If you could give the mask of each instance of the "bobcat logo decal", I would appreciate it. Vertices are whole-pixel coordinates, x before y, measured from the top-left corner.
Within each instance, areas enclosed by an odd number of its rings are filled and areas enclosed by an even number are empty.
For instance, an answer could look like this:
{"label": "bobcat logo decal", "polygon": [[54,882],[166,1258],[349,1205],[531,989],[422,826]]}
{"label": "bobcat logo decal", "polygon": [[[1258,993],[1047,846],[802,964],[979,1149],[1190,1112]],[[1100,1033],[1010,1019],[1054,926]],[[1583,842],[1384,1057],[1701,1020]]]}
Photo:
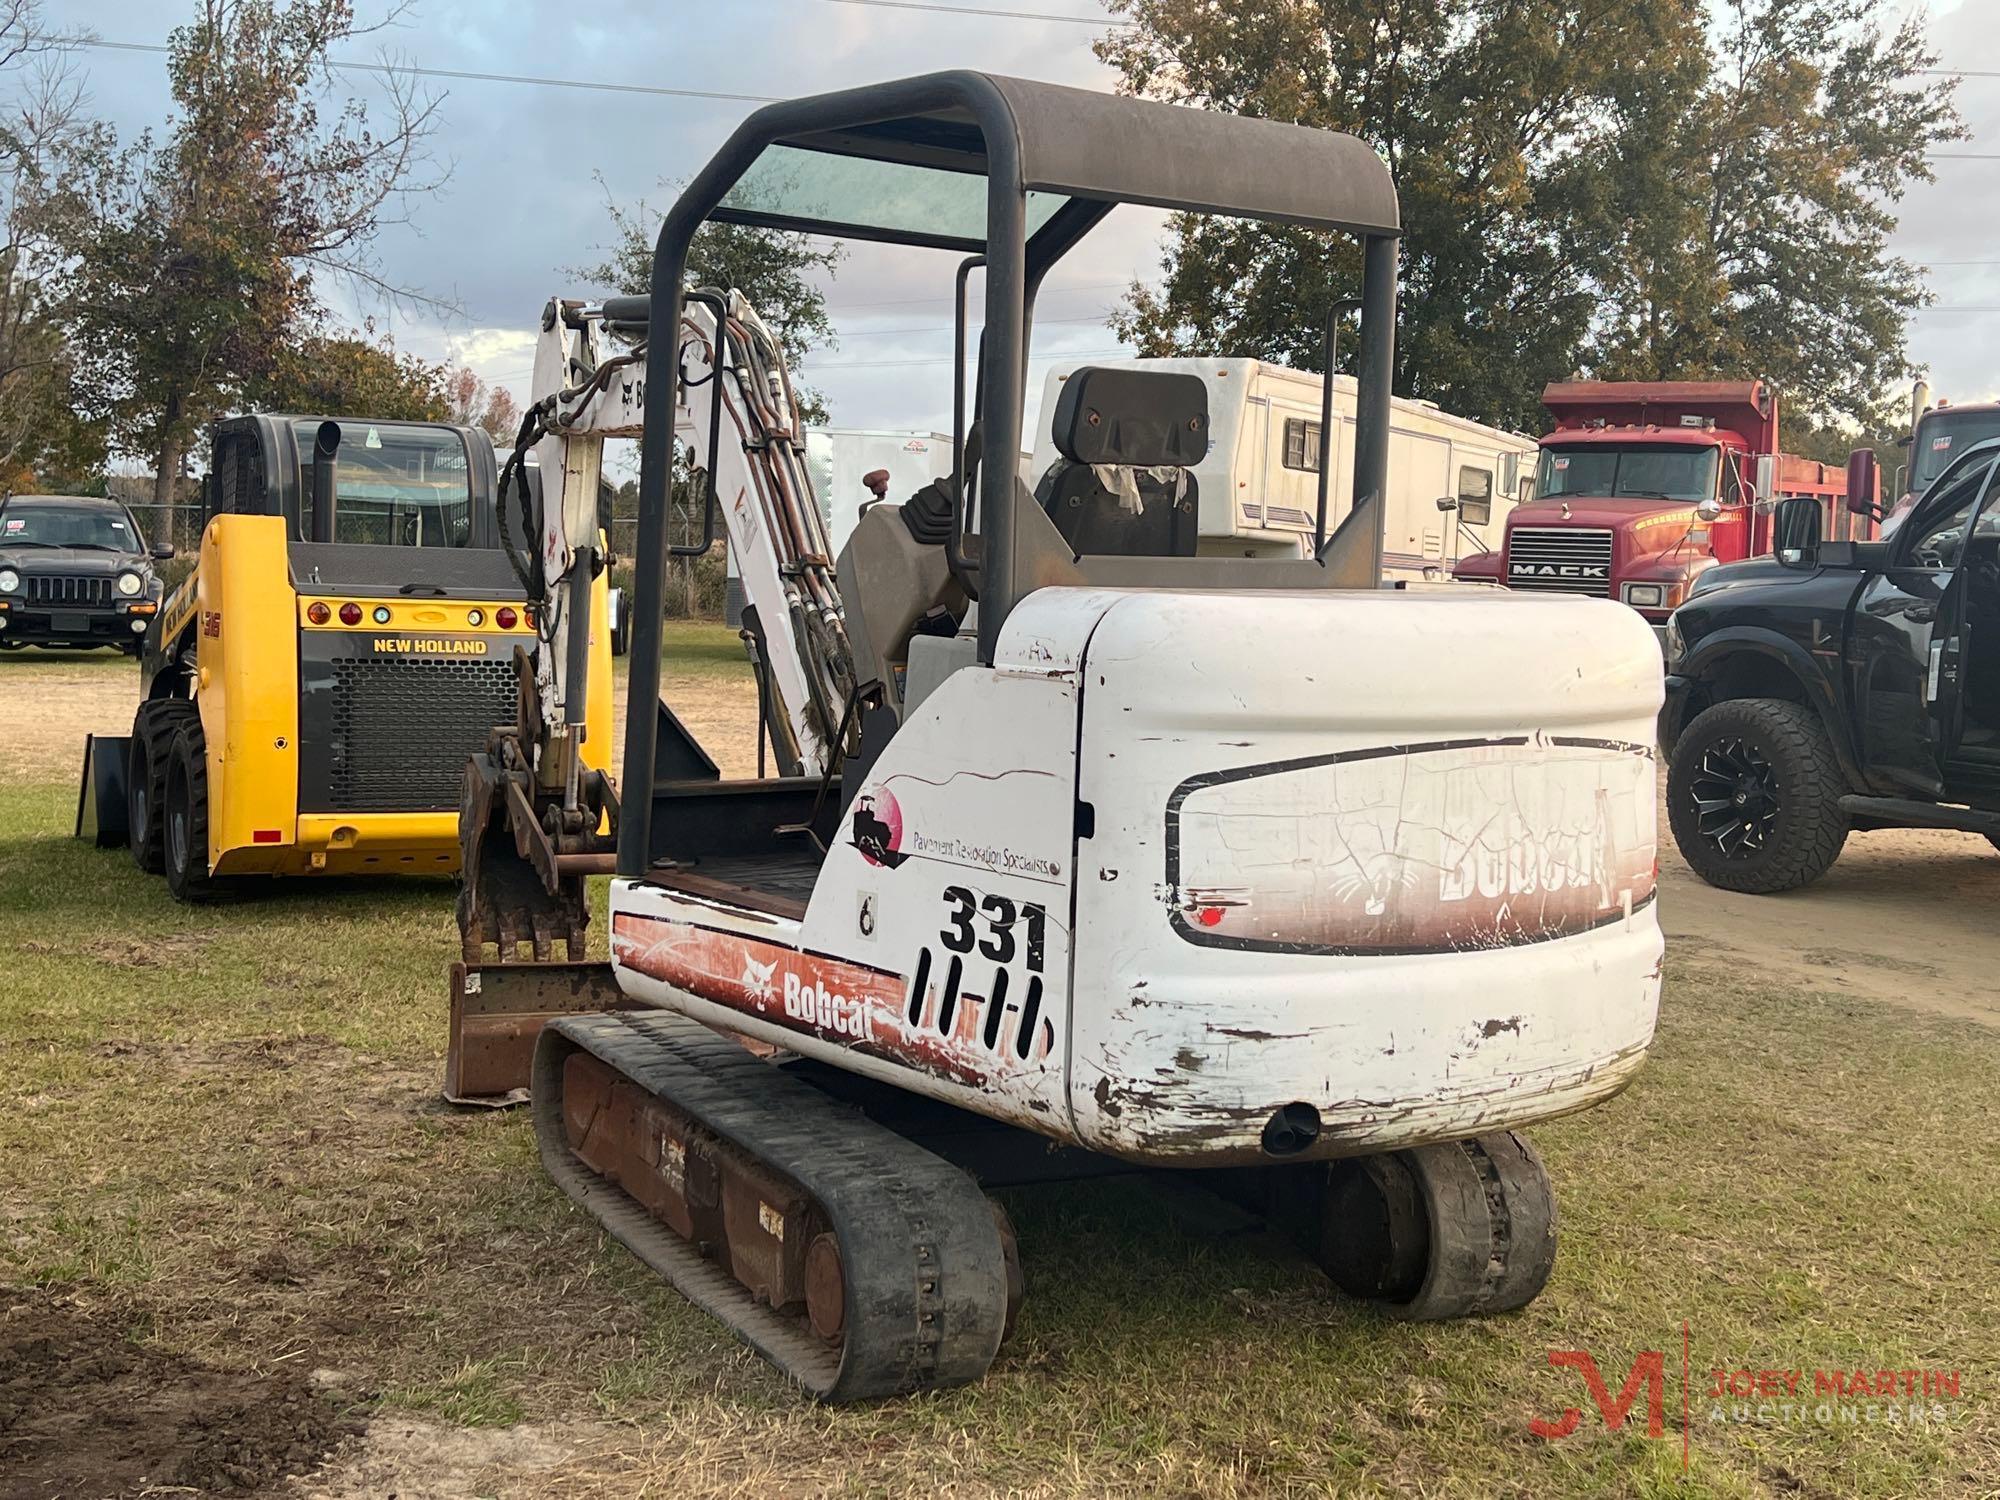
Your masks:
{"label": "bobcat logo decal", "polygon": [[761,964],[745,955],[744,970],[738,981],[759,1003],[767,1003],[774,999],[776,992],[774,977],[777,960]]}

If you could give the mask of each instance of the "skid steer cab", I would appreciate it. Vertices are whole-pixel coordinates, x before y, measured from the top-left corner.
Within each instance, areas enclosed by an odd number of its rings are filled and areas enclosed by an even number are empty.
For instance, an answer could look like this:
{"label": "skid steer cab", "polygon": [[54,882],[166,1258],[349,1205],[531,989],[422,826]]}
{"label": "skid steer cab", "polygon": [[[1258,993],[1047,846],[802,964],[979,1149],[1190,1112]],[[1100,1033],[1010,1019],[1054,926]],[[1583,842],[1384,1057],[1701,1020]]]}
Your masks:
{"label": "skid steer cab", "polygon": [[[163,874],[177,898],[200,901],[237,876],[452,874],[460,867],[457,811],[466,760],[519,713],[521,664],[537,640],[538,616],[502,543],[494,447],[484,431],[442,424],[264,414],[228,418],[214,427],[197,566],[163,601],[142,642],[140,703],[129,734],[90,738],[75,832],[104,846],[127,845],[142,871]],[[604,580],[590,589],[590,648],[607,658],[589,707],[586,758],[608,754],[611,718]]]}

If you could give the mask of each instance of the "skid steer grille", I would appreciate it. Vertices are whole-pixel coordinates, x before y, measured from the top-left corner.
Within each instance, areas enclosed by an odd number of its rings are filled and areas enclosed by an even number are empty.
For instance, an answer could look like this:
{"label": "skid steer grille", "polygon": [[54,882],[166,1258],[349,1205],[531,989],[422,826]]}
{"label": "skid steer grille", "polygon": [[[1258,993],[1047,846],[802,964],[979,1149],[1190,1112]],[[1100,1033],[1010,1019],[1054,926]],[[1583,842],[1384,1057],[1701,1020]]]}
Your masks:
{"label": "skid steer grille", "polygon": [[113,579],[106,576],[31,575],[25,579],[27,600],[30,604],[88,608],[110,606],[113,596]]}
{"label": "skid steer grille", "polygon": [[485,746],[490,729],[515,719],[517,691],[513,663],[501,658],[354,657],[333,660],[330,760],[327,785],[331,811],[440,811],[458,807],[467,757]]}

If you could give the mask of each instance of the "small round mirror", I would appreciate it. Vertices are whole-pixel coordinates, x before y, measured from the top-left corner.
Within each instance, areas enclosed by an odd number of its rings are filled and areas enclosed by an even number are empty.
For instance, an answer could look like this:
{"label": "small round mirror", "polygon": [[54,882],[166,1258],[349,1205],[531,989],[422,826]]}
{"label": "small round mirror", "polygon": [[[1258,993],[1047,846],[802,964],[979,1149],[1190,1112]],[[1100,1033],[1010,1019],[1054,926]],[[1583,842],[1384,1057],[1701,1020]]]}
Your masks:
{"label": "small round mirror", "polygon": [[1720,501],[1714,497],[1708,497],[1700,501],[1696,507],[1696,515],[1702,522],[1713,522],[1719,517],[1722,511],[1722,506]]}

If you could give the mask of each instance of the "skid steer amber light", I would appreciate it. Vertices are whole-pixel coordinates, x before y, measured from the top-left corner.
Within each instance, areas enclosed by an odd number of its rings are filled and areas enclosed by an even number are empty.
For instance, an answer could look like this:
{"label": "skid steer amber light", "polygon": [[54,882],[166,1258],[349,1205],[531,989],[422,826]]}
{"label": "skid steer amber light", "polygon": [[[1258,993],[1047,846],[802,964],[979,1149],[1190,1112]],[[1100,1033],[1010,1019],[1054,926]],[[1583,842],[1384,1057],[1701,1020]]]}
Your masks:
{"label": "skid steer amber light", "polygon": [[495,622],[502,630],[510,630],[515,628],[519,618],[516,610],[509,606],[501,606],[495,612]]}
{"label": "skid steer amber light", "polygon": [[330,619],[332,613],[326,603],[319,601],[314,601],[308,606],[307,613],[308,620],[315,625],[326,625]]}
{"label": "skid steer amber light", "polygon": [[339,616],[341,621],[344,625],[353,626],[358,625],[362,619],[362,611],[359,605],[351,602],[340,605]]}

